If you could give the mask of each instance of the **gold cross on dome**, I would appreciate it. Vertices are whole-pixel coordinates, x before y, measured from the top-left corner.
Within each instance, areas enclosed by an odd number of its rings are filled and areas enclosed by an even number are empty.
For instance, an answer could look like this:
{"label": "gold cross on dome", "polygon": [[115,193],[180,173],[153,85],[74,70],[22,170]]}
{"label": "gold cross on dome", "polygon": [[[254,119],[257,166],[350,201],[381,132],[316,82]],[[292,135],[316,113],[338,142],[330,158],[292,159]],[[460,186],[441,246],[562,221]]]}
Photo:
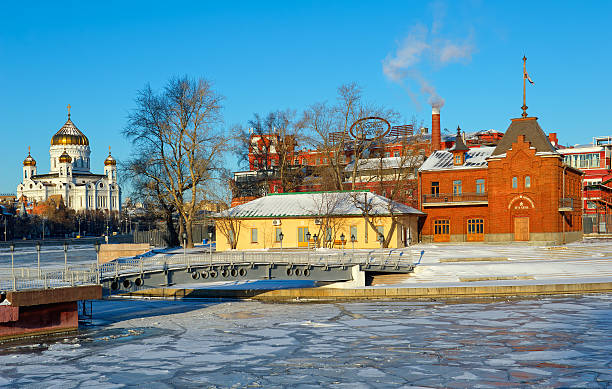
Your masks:
{"label": "gold cross on dome", "polygon": [[70,113],[71,105],[69,104],[67,105],[68,113],[69,118],[70,117]]}

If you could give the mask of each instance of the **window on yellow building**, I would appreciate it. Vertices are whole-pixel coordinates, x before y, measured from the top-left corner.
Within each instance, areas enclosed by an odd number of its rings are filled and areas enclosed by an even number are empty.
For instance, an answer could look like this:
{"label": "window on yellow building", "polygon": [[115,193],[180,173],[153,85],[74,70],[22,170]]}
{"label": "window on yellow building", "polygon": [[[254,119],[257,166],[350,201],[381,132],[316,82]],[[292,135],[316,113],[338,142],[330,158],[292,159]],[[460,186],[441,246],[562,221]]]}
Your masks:
{"label": "window on yellow building", "polygon": [[251,228],[251,243],[257,243],[258,241],[258,233],[257,228]]}
{"label": "window on yellow building", "polygon": [[384,226],[378,226],[376,227],[377,233],[377,240],[380,241],[380,240],[385,238],[384,233]]}
{"label": "window on yellow building", "polygon": [[350,229],[350,233],[349,240],[352,241],[357,241],[357,236],[358,238],[357,231],[357,226],[351,226]]}
{"label": "window on yellow building", "polygon": [[276,227],[275,230],[275,242],[279,242],[281,241],[280,236],[282,232],[282,228],[278,227]]}

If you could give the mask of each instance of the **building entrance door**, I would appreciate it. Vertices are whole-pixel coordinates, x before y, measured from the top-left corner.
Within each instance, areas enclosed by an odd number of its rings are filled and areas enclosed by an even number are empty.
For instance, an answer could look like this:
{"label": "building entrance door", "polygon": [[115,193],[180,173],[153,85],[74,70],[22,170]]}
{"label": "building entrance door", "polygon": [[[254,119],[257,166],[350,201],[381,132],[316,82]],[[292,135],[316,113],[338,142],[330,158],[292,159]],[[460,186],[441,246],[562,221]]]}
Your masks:
{"label": "building entrance door", "polygon": [[479,219],[468,219],[467,224],[467,241],[484,241],[484,219],[477,218]]}
{"label": "building entrance door", "polygon": [[434,242],[450,242],[450,220],[446,219],[440,219],[434,221]]}
{"label": "building entrance door", "polygon": [[529,217],[514,217],[514,241],[529,241]]}
{"label": "building entrance door", "polygon": [[298,227],[298,247],[307,247],[308,245],[307,232],[308,234],[308,227]]}

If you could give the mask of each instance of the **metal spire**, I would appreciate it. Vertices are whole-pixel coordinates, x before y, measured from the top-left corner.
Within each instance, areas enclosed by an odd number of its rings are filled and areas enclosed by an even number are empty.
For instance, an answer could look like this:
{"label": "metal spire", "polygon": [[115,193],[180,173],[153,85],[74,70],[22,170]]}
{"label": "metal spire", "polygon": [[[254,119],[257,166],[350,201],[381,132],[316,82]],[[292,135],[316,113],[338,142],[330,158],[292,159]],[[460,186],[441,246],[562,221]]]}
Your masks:
{"label": "metal spire", "polygon": [[526,68],[526,59],[527,59],[524,55],[523,60],[523,106],[521,107],[523,111],[522,116],[524,119],[528,116],[526,111],[528,107],[526,105],[526,73],[527,75]]}

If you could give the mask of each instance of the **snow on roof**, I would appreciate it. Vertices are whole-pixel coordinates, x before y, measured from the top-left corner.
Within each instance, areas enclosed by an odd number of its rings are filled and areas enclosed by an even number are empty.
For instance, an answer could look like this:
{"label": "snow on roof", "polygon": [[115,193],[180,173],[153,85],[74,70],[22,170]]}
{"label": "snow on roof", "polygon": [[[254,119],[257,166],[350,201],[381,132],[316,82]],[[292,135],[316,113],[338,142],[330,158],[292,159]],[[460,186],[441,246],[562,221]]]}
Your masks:
{"label": "snow on roof", "polygon": [[[402,163],[402,157],[387,157],[383,158],[376,158],[360,159],[357,166],[358,170],[365,170],[388,169],[398,169]],[[416,156],[414,157],[405,157],[403,163],[403,168],[408,168],[414,165],[415,158],[420,158],[420,156]],[[354,162],[350,162],[345,168],[344,171],[352,171],[353,169]]]}
{"label": "snow on roof", "polygon": [[373,193],[357,191],[344,191],[342,192],[314,192],[271,194],[234,207],[214,215],[214,217],[253,218],[265,218],[333,216],[361,216],[365,203],[369,209],[368,214],[374,216],[380,216],[404,214],[425,215],[422,212],[404,204],[399,203]]}
{"label": "snow on roof", "polygon": [[434,170],[464,169],[469,168],[474,168],[487,167],[487,159],[495,149],[495,147],[480,147],[476,148],[473,148],[466,152],[464,164],[456,166],[453,163],[453,154],[447,150],[436,151],[424,162],[419,171]]}

